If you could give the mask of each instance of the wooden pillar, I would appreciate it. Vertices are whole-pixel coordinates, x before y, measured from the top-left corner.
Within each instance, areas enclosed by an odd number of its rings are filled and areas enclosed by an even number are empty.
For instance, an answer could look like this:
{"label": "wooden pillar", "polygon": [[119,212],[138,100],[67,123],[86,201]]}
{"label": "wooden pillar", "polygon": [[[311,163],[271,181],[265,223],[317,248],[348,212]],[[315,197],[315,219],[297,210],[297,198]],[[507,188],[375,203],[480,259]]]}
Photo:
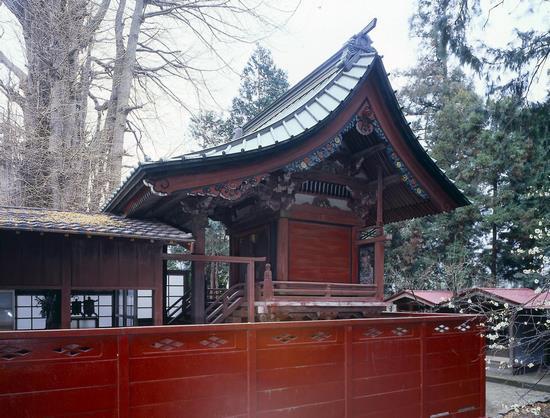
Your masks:
{"label": "wooden pillar", "polygon": [[247,294],[248,316],[248,322],[255,322],[255,263],[252,261],[247,264],[247,271],[246,282]]}
{"label": "wooden pillar", "polygon": [[[196,324],[205,323],[205,312],[206,308],[205,303],[205,262],[192,262],[192,275],[191,288],[192,292],[191,297],[191,318],[193,323]],[[193,251],[194,254],[205,255],[205,229],[207,225],[207,217],[203,215],[197,215],[192,224],[191,227],[194,239],[195,239]]]}
{"label": "wooden pillar", "polygon": [[163,246],[159,244],[158,249],[152,249],[158,254],[155,260],[158,264],[154,271],[155,276],[154,278],[153,301],[153,325],[163,325],[164,313],[164,303],[165,299],[164,290],[164,277],[165,273],[164,268],[164,263],[161,257],[163,252]]}
{"label": "wooden pillar", "polygon": [[60,328],[67,329],[71,327],[71,279],[72,251],[69,238],[62,241],[62,278],[61,276],[62,285],[60,297]]}
{"label": "wooden pillar", "polygon": [[288,218],[279,218],[278,222],[277,231],[277,242],[276,265],[275,276],[276,274],[276,280],[288,280],[289,246],[289,222]]}
{"label": "wooden pillar", "polygon": [[[233,286],[239,283],[239,279],[240,265],[231,263],[229,266],[229,287]],[[232,256],[239,256],[238,239],[234,234],[233,231],[229,231],[229,244],[230,242],[229,255]]]}
{"label": "wooden pillar", "polygon": [[[375,257],[375,270],[376,296],[377,300],[383,300],[384,290],[384,250],[385,242],[382,240],[374,243]],[[377,227],[381,228],[381,234],[383,234],[383,181],[382,168],[378,167],[377,201],[376,222]]]}

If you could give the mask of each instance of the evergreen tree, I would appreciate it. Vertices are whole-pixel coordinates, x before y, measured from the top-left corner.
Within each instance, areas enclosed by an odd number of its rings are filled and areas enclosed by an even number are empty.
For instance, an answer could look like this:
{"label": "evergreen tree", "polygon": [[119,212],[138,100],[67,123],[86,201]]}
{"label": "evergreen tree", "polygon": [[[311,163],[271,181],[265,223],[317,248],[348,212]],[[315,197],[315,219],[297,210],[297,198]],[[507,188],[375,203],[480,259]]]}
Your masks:
{"label": "evergreen tree", "polygon": [[[485,55],[478,62],[500,55],[509,69],[517,70],[515,88],[488,89],[488,99],[484,100],[476,94],[471,84],[461,71],[461,65],[467,63],[479,70],[465,36],[470,24],[471,12],[460,8],[469,1],[418,0],[418,12],[411,21],[411,29],[428,47],[416,67],[405,73],[409,83],[400,91],[400,99],[409,117],[413,119],[412,127],[427,146],[429,153],[472,201],[472,205],[447,214],[409,221],[387,227],[394,238],[388,251],[387,266],[391,291],[409,282],[418,288],[455,288],[458,283],[462,286],[477,285],[520,285],[537,286],[548,279],[550,253],[549,206],[550,186],[549,156],[550,99],[541,105],[525,103],[525,67],[549,53],[535,47],[545,44],[543,36],[522,43],[528,46],[522,55],[510,47],[499,51],[481,50]],[[448,59],[450,55],[456,56],[460,61]],[[485,73],[485,79],[491,79],[493,74]]]}
{"label": "evergreen tree", "polygon": [[241,84],[239,90],[239,95],[233,99],[230,115],[230,125],[234,128],[241,127],[255,116],[265,109],[276,99],[289,89],[289,85],[286,72],[279,68],[275,65],[270,51],[267,49],[258,45],[252,54],[241,75]]}
{"label": "evergreen tree", "polygon": [[228,121],[224,119],[223,114],[208,110],[206,111],[201,111],[199,114],[191,116],[189,129],[192,137],[195,139],[202,148],[209,148],[228,141],[232,136],[232,131]]}
{"label": "evergreen tree", "polygon": [[286,72],[275,65],[270,51],[258,45],[249,59],[241,75],[241,82],[238,95],[233,99],[231,109],[227,118],[222,114],[211,111],[203,111],[191,118],[190,127],[191,136],[198,142],[201,147],[205,148],[221,144],[232,139],[235,129],[241,127],[255,116],[265,109],[289,88],[289,85]]}

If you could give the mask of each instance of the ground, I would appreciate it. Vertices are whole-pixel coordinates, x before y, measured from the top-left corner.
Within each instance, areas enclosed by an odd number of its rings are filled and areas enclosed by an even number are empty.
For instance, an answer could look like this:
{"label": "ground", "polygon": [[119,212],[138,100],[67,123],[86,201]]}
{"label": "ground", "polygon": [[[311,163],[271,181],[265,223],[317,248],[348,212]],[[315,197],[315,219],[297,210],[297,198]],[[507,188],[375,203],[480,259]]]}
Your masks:
{"label": "ground", "polygon": [[[528,418],[537,417],[550,418],[550,393],[546,392],[533,391],[503,384],[497,383],[487,382],[486,387],[487,410],[486,411],[488,418],[506,417],[507,418]],[[514,404],[522,406],[531,405],[531,406],[540,407],[539,415],[535,415],[527,410],[523,409],[518,412],[508,413]]]}

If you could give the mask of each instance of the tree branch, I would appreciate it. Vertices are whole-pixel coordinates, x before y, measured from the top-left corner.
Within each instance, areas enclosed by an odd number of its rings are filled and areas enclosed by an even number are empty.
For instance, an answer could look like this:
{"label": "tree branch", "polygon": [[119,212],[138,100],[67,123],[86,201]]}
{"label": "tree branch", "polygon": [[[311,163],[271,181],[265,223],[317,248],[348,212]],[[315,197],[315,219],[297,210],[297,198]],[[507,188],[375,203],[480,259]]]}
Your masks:
{"label": "tree branch", "polygon": [[14,74],[16,75],[21,83],[25,82],[27,77],[26,73],[8,58],[4,53],[0,51],[0,63],[4,65],[7,68]]}

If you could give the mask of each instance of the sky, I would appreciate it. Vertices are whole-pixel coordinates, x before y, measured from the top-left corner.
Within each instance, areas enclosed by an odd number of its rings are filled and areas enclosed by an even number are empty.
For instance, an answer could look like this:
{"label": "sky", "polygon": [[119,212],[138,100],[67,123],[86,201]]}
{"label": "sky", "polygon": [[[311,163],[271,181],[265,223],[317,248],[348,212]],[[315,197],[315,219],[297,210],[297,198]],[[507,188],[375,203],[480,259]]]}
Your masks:
{"label": "sky", "polygon": [[[376,49],[383,59],[386,70],[390,73],[390,81],[397,90],[404,82],[398,72],[414,66],[423,46],[409,36],[409,18],[414,13],[415,1],[408,0],[302,0],[293,16],[286,15],[286,23],[260,40],[260,44],[271,49],[276,64],[287,72],[290,84],[295,84],[334,53],[352,36],[368,24],[373,18],[377,18],[377,26],[370,34]],[[487,10],[501,0],[482,0],[483,12],[471,34],[472,39],[477,39],[495,47],[501,47],[514,40],[513,28],[526,29],[547,27],[550,20],[550,2],[542,0],[506,0],[491,12],[490,17],[487,21]],[[142,121],[148,131],[142,146],[148,157],[154,160],[173,157],[197,148],[188,134],[189,112],[160,94],[155,94],[154,112],[142,115]],[[175,94],[181,97],[191,111],[206,108],[219,111],[229,109],[232,99],[238,92],[240,80],[239,75],[255,46],[254,42],[246,44],[221,45],[219,51],[230,64],[229,68],[207,74],[206,82],[209,88],[211,97],[205,92],[200,96],[201,105],[189,86],[178,80],[168,81]],[[0,40],[0,48],[16,61],[21,62],[22,58],[16,31],[5,31]],[[542,76],[531,90],[530,100],[544,100],[548,91],[549,83],[548,66],[541,72]],[[136,150],[135,141],[128,135],[125,147],[129,157],[125,159],[126,172],[144,156]],[[270,4],[282,7],[297,4],[297,0],[268,0]],[[5,7],[0,7],[0,26],[8,20]],[[184,38],[178,39],[177,28],[169,41],[177,46]],[[483,93],[483,82],[473,77],[479,92]],[[210,58],[206,55],[196,57],[206,63]]]}

